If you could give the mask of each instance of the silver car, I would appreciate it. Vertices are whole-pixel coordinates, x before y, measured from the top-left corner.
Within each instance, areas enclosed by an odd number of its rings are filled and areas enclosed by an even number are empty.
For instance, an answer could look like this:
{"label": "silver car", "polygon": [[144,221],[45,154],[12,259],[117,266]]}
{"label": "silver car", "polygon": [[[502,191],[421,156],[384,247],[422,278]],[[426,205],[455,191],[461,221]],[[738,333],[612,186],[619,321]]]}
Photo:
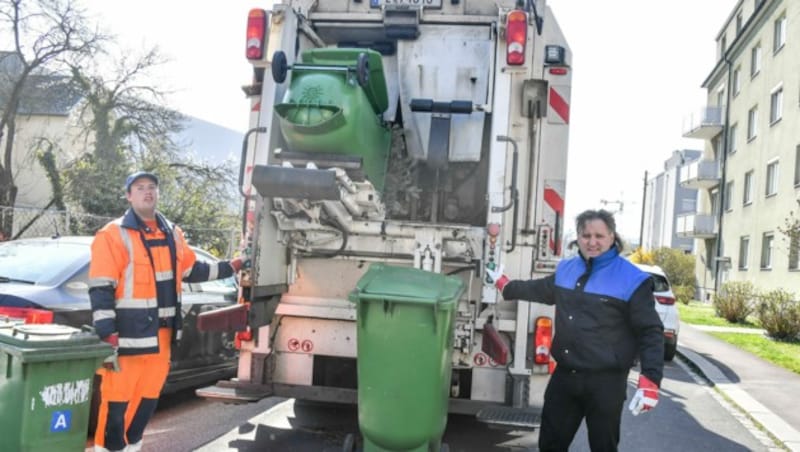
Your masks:
{"label": "silver car", "polygon": [[664,327],[664,359],[669,362],[674,358],[676,351],[680,326],[679,312],[675,304],[676,299],[671,289],[670,283],[665,273],[659,266],[655,266],[640,264],[635,264],[638,268],[650,274],[654,283],[654,290],[655,306]]}

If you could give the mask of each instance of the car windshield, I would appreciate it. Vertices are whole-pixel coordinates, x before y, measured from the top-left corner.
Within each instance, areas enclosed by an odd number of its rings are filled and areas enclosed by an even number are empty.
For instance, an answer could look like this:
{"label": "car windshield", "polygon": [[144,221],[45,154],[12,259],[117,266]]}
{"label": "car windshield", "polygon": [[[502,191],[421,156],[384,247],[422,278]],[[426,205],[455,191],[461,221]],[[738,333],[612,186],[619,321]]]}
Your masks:
{"label": "car windshield", "polygon": [[660,275],[655,274],[651,274],[652,279],[654,282],[654,292],[662,292],[669,291],[670,289],[669,283],[666,278]]}
{"label": "car windshield", "polygon": [[0,243],[0,280],[15,281],[24,281],[36,284],[47,285],[54,285],[89,262],[90,248],[88,244],[70,243],[57,240],[37,240],[33,241],[25,240],[19,240]]}

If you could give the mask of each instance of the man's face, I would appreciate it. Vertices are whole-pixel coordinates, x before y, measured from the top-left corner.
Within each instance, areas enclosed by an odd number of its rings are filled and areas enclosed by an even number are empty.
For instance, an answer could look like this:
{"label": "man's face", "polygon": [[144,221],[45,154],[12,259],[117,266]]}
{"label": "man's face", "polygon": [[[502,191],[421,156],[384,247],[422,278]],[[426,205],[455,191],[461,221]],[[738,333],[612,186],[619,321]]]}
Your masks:
{"label": "man's face", "polygon": [[126,194],[126,197],[134,211],[141,215],[150,216],[155,212],[159,193],[158,186],[154,181],[147,177],[141,177],[132,183],[130,189]]}
{"label": "man's face", "polygon": [[610,249],[614,242],[614,236],[608,228],[604,221],[597,218],[586,223],[583,229],[579,232],[577,241],[582,255],[585,259],[596,257],[602,254]]}

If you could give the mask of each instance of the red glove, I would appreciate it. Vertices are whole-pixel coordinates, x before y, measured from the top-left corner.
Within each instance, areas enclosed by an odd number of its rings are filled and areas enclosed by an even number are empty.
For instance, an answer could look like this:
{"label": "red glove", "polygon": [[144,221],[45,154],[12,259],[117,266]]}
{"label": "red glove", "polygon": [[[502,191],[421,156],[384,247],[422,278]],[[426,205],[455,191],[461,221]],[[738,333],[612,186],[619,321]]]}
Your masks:
{"label": "red glove", "polygon": [[511,280],[503,273],[503,266],[496,267],[494,263],[488,263],[486,266],[486,273],[488,282],[493,283],[496,288],[502,293],[503,289]]}
{"label": "red glove", "polygon": [[658,386],[646,377],[640,374],[639,378],[637,390],[629,406],[629,409],[632,413],[635,416],[642,412],[646,412],[655,407],[658,401]]}
{"label": "red glove", "polygon": [[118,333],[113,333],[101,339],[103,341],[108,343],[114,347],[115,349],[118,348],[119,344],[119,337]]}
{"label": "red glove", "polygon": [[236,272],[240,271],[244,264],[244,261],[240,258],[236,257],[238,258],[231,259],[229,262],[235,273]]}

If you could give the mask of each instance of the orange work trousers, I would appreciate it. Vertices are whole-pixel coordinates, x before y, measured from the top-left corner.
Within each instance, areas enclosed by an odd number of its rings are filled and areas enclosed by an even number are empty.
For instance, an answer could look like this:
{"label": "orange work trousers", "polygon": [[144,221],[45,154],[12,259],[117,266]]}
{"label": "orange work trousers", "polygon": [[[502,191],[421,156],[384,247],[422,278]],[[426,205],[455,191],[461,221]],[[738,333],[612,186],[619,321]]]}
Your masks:
{"label": "orange work trousers", "polygon": [[105,435],[108,419],[109,403],[120,402],[127,402],[127,407],[124,418],[124,431],[127,432],[133,418],[142,399],[158,399],[170,368],[172,328],[160,328],[158,333],[159,353],[119,356],[119,371],[102,368],[96,372],[102,378],[100,386],[100,403],[98,413],[97,427],[95,433],[95,445],[105,447],[106,441]]}

